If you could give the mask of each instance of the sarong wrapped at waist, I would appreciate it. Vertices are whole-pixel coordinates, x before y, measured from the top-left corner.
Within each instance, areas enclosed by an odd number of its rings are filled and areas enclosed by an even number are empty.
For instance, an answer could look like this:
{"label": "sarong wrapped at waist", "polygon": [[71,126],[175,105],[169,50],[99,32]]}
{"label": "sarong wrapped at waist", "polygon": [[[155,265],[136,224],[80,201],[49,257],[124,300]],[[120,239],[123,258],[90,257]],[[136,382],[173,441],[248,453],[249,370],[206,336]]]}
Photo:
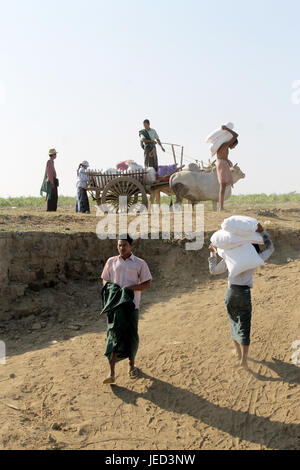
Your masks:
{"label": "sarong wrapped at waist", "polygon": [[217,162],[217,172],[219,184],[233,185],[233,180],[232,175],[228,161],[224,159],[218,159]]}
{"label": "sarong wrapped at waist", "polygon": [[252,314],[251,291],[250,287],[246,286],[232,285],[226,290],[225,300],[225,304],[230,321],[231,338],[239,343],[240,345],[249,346],[250,344],[251,318]]}

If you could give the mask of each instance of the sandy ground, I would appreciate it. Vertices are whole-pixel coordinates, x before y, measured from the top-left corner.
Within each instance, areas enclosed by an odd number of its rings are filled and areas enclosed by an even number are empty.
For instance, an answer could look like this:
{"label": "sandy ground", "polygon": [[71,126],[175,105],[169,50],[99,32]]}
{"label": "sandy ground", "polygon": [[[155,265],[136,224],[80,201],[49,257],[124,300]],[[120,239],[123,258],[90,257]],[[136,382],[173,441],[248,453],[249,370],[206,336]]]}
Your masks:
{"label": "sandy ground", "polygon": [[[300,276],[300,257],[288,261],[284,256],[284,245],[267,265],[257,271],[253,293],[253,322],[249,372],[239,368],[233,357],[227,316],[223,304],[226,278],[210,278],[205,271],[196,286],[186,266],[180,266],[167,286],[159,286],[143,294],[140,322],[140,347],[136,363],[141,371],[138,379],[132,381],[127,376],[127,362],[118,365],[116,386],[103,386],[102,381],[107,372],[107,362],[103,355],[105,346],[105,318],[99,318],[97,306],[82,309],[76,316],[68,312],[61,318],[55,318],[38,331],[25,331],[21,337],[14,338],[14,333],[0,330],[0,338],[7,341],[7,364],[0,367],[0,449],[246,449],[300,449],[300,367],[293,364],[291,360],[293,342],[300,339],[300,312],[299,308]],[[273,229],[277,227],[292,229],[299,228],[299,212],[287,207],[286,212],[277,212],[262,218],[270,221]],[[208,222],[215,226],[219,218],[210,212]]]}

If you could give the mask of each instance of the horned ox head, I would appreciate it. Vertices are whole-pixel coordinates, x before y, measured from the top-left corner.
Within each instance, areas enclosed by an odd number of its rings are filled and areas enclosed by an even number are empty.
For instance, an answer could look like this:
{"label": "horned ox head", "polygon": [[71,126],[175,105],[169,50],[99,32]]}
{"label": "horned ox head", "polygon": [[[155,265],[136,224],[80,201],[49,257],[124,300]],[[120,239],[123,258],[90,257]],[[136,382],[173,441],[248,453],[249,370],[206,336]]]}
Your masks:
{"label": "horned ox head", "polygon": [[243,173],[238,165],[239,164],[235,164],[231,169],[231,170],[233,174],[233,178],[237,181],[241,179],[244,179],[246,175]]}

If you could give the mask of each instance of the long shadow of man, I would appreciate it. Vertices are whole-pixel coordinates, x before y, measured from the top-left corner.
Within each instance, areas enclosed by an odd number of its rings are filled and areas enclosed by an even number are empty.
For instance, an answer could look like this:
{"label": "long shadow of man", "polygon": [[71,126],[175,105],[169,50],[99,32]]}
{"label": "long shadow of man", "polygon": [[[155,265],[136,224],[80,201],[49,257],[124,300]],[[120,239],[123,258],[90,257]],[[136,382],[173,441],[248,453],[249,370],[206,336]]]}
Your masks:
{"label": "long shadow of man", "polygon": [[218,406],[195,394],[187,390],[179,388],[141,372],[141,378],[145,379],[151,383],[146,392],[141,393],[118,386],[113,386],[112,391],[114,395],[126,403],[137,406],[137,399],[142,398],[151,402],[159,408],[182,415],[186,414],[199,421],[237,438],[259,444],[276,449],[300,449],[300,424],[287,424],[276,421],[271,421],[267,418],[254,415],[244,412]]}

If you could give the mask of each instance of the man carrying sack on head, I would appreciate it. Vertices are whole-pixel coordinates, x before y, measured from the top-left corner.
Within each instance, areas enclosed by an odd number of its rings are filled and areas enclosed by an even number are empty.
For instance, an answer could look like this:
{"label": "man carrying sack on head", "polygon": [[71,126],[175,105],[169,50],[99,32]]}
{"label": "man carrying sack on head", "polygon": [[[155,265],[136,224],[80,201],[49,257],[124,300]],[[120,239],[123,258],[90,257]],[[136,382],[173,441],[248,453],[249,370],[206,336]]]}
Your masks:
{"label": "man carrying sack on head", "polygon": [[144,156],[145,162],[144,166],[147,168],[151,167],[158,171],[158,161],[156,148],[157,142],[160,146],[164,153],[165,151],[160,141],[159,137],[156,131],[150,127],[150,121],[145,119],[144,123],[144,129],[139,132],[140,142],[141,140],[141,145],[144,151]]}
{"label": "man carrying sack on head", "polygon": [[45,174],[40,193],[42,197],[44,192],[46,195],[46,211],[50,212],[53,211],[53,212],[57,211],[58,193],[57,189],[59,185],[59,181],[58,181],[54,164],[54,160],[57,158],[57,153],[55,149],[49,149],[49,159],[46,166]]}

